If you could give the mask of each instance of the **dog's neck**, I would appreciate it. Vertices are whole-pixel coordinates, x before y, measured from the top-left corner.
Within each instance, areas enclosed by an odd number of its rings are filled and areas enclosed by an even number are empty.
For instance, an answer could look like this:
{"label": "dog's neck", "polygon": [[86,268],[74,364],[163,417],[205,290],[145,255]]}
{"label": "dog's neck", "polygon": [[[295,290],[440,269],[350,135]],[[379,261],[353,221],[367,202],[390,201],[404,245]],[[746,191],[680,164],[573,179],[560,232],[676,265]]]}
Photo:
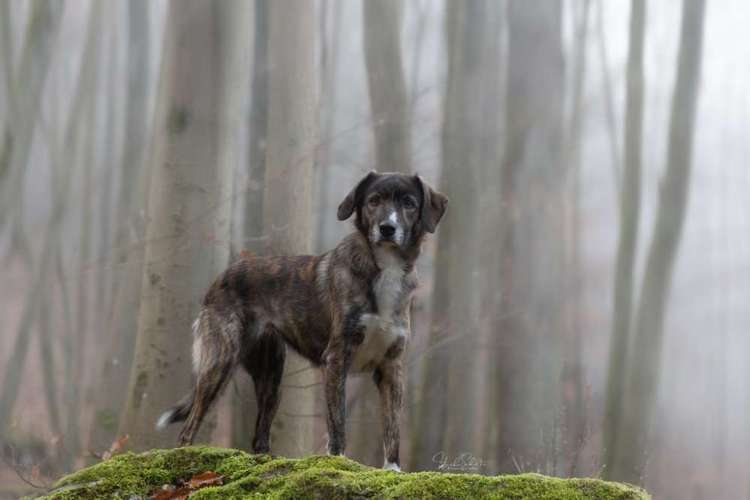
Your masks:
{"label": "dog's neck", "polygon": [[359,255],[354,256],[356,261],[366,260],[374,272],[378,273],[387,268],[400,267],[406,275],[414,269],[415,263],[421,251],[421,240],[416,242],[413,246],[406,250],[392,245],[372,245],[366,236],[358,231],[349,235],[344,241],[350,240],[355,246]]}

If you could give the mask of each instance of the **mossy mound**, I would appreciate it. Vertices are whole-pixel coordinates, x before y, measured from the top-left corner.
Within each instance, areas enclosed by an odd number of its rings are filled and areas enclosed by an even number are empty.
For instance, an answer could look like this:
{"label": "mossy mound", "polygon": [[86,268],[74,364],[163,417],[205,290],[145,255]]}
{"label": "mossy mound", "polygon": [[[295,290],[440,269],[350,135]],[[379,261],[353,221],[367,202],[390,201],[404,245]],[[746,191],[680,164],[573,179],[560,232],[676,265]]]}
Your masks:
{"label": "mossy mound", "polygon": [[563,479],[527,474],[490,477],[472,474],[452,474],[436,472],[400,473],[371,468],[342,457],[315,456],[299,459],[274,458],[266,455],[252,455],[236,450],[206,447],[191,447],[182,449],[156,450],[140,454],[126,453],[61,478],[46,497],[52,499],[129,498],[145,500],[166,485],[179,485],[204,472],[213,472],[221,476],[223,485],[200,488],[191,494],[190,499],[239,498],[315,499],[416,498],[455,499],[469,498],[516,499],[554,499],[641,500],[650,498],[643,490],[627,485],[591,479]]}

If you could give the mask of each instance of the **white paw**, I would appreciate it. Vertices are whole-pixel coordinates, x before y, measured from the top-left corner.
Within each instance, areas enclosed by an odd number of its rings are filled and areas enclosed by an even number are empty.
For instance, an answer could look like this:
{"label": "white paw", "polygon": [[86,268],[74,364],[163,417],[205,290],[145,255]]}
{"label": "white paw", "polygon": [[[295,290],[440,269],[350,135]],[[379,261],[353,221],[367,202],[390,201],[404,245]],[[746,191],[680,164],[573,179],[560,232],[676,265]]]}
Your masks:
{"label": "white paw", "polygon": [[401,472],[401,470],[398,464],[385,461],[383,468],[385,470],[387,470],[397,472]]}

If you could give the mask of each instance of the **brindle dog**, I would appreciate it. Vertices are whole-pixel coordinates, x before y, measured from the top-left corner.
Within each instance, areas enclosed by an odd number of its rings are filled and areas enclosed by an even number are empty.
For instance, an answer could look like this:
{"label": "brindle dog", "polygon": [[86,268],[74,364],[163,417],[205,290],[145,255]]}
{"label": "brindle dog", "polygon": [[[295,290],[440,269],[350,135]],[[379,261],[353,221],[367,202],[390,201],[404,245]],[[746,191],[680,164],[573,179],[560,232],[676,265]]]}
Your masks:
{"label": "brindle dog", "polygon": [[383,416],[384,468],[399,470],[399,415],[402,397],[402,358],[410,330],[410,305],[417,282],[415,266],[425,234],[434,232],[447,207],[447,198],[432,188],[418,176],[369,172],[338,206],[338,220],[345,220],[355,214],[356,231],[344,239],[336,248],[319,256],[267,257],[245,256],[220,275],[207,292],[202,309],[193,326],[193,367],[196,378],[193,392],[161,416],[157,425],[160,429],[170,423],[186,420],[180,435],[180,445],[186,445],[192,442],[204,416],[227,383],[238,365],[242,365],[254,380],[258,410],[253,447],[255,453],[268,453],[270,427],[280,400],[280,386],[285,360],[285,343],[323,370],[330,455],[343,454],[345,447],[345,381],[348,372],[371,372],[380,394]]}

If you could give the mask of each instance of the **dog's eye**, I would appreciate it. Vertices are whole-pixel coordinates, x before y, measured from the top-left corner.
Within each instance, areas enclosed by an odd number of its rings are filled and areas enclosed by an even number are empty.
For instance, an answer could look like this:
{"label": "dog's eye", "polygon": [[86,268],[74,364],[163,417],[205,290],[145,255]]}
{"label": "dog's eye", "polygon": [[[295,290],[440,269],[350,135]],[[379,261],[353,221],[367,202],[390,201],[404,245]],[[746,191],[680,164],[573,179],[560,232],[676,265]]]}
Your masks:
{"label": "dog's eye", "polygon": [[402,204],[405,209],[415,209],[416,207],[416,202],[413,198],[409,197],[407,197],[403,199]]}
{"label": "dog's eye", "polygon": [[368,200],[368,204],[373,207],[377,206],[380,202],[380,197],[377,195],[372,195]]}

